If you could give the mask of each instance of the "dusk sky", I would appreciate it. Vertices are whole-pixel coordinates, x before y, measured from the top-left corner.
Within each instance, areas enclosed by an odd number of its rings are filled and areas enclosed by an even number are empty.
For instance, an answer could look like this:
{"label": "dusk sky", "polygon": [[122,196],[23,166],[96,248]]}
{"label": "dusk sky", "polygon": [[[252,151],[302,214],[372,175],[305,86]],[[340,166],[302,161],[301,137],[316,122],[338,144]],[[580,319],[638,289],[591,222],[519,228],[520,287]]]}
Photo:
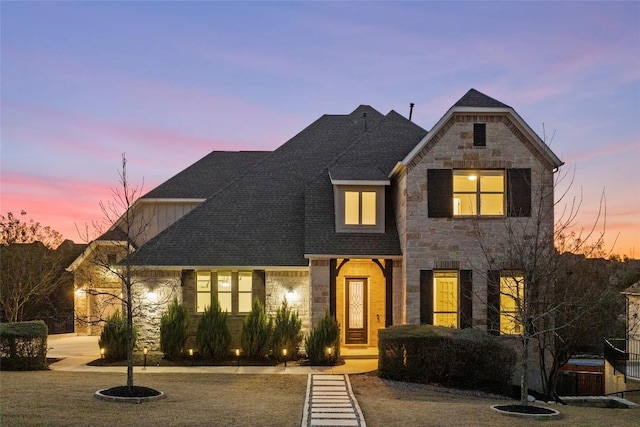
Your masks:
{"label": "dusk sky", "polygon": [[274,150],[323,114],[348,114],[361,104],[368,104],[385,114],[392,110],[408,117],[410,101],[415,103],[413,120],[428,131],[472,87],[513,107],[542,138],[545,134],[554,152],[566,163],[559,172],[574,178],[568,197],[583,197],[577,227],[590,228],[595,222],[603,191],[606,196],[606,246],[615,253],[640,259],[640,2],[190,2],[0,2],[1,23],[1,213],[27,211],[28,217],[50,226],[71,240],[82,241],[75,228],[103,218],[98,202],[111,200],[111,189],[117,187],[121,153],[126,153],[131,183],[143,183],[145,193],[214,150]]}

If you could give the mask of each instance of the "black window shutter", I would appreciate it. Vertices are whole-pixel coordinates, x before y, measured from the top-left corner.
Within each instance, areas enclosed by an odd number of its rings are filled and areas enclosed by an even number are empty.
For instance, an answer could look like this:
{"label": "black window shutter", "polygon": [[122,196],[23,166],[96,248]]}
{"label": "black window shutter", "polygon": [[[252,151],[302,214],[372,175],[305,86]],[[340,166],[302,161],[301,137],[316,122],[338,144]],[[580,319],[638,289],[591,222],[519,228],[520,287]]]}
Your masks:
{"label": "black window shutter", "polygon": [[492,335],[499,335],[500,331],[500,270],[489,270],[487,273],[487,332]]}
{"label": "black window shutter", "polygon": [[460,308],[459,306],[460,314],[460,328],[471,328],[473,324],[472,299],[473,292],[472,289],[472,270],[460,270]]}
{"label": "black window shutter", "polygon": [[263,305],[266,303],[266,291],[265,270],[253,270],[252,275],[252,299],[258,298]]}
{"label": "black window shutter", "polygon": [[474,126],[473,136],[474,142],[474,146],[486,146],[486,124],[484,123],[475,123]]}
{"label": "black window shutter", "polygon": [[433,325],[433,270],[420,270],[420,323]]}
{"label": "black window shutter", "polygon": [[510,217],[531,217],[531,169],[507,169],[508,210],[507,215]]}
{"label": "black window shutter", "polygon": [[435,218],[448,218],[453,216],[453,187],[452,170],[448,169],[429,169],[427,172],[427,188],[428,210],[428,217]]}

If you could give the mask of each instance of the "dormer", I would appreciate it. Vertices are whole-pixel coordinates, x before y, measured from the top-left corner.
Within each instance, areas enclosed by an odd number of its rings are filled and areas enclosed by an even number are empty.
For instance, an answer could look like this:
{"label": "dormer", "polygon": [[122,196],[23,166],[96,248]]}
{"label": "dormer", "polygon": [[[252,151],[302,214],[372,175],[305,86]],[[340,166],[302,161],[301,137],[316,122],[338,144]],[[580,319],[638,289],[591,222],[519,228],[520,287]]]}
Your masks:
{"label": "dormer", "polygon": [[391,184],[387,176],[375,167],[333,167],[328,170],[334,192],[335,228],[337,233],[385,233],[385,187]]}

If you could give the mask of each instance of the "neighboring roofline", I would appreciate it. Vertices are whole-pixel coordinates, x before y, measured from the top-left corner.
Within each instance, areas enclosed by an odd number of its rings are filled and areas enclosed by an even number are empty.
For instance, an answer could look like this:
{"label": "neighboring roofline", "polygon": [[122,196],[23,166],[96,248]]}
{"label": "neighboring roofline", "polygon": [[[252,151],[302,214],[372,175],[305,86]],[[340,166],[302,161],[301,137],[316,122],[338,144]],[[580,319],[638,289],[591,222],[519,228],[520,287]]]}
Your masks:
{"label": "neighboring roofline", "polygon": [[331,183],[334,185],[344,185],[365,186],[385,186],[390,185],[390,180],[335,180],[331,179]]}
{"label": "neighboring roofline", "polygon": [[105,240],[93,240],[85,249],[65,270],[71,272],[75,271],[89,256],[98,246],[127,246],[127,241]]}
{"label": "neighboring roofline", "polygon": [[383,259],[402,260],[404,256],[400,255],[365,255],[361,254],[357,255],[341,254],[304,254],[304,258],[309,259],[323,259],[321,260],[330,259]]}
{"label": "neighboring roofline", "polygon": [[[482,113],[487,114],[491,113],[498,114],[508,114],[512,116],[516,122],[533,140],[544,155],[546,155],[552,165],[556,169],[564,164],[551,150],[544,142],[517,113],[513,108],[509,107],[473,107],[455,106],[450,108],[447,112],[434,126],[427,134],[411,151],[401,162],[402,166],[407,166],[425,146],[429,141],[437,135],[440,128],[444,126],[454,114],[475,113]],[[390,176],[398,169],[397,164]]]}

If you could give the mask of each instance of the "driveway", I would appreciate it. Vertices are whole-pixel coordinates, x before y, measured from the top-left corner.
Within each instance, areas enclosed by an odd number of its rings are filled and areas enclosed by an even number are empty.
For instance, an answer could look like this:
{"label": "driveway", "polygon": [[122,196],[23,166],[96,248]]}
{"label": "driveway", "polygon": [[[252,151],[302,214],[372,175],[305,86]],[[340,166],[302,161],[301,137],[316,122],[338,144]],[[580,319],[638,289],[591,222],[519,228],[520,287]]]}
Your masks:
{"label": "driveway", "polygon": [[98,343],[99,336],[79,336],[73,334],[57,334],[48,336],[48,346],[47,357],[51,358],[64,359],[51,365],[49,369],[58,370],[71,370],[75,367],[82,367],[87,363],[100,357],[100,353]]}

